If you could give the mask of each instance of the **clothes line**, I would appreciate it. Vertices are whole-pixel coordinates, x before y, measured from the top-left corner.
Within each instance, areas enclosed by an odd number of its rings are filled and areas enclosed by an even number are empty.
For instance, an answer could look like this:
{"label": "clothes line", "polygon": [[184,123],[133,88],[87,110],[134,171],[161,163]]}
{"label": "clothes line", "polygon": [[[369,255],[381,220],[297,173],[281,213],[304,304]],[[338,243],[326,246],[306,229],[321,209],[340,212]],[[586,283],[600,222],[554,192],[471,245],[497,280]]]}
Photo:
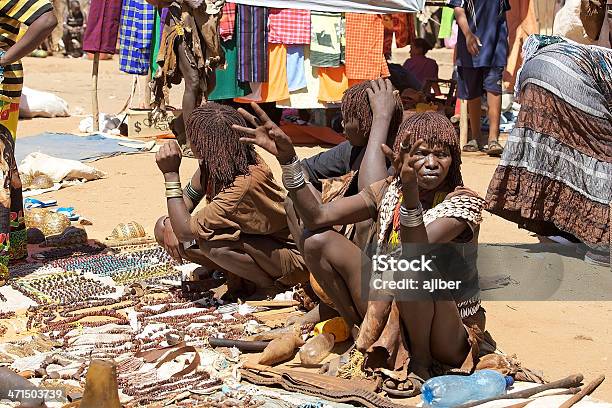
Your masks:
{"label": "clothes line", "polygon": [[335,12],[374,13],[421,12],[425,6],[425,0],[294,0],[290,1],[282,0],[227,0],[230,2],[246,5],[267,7],[274,8],[289,8],[318,11]]}

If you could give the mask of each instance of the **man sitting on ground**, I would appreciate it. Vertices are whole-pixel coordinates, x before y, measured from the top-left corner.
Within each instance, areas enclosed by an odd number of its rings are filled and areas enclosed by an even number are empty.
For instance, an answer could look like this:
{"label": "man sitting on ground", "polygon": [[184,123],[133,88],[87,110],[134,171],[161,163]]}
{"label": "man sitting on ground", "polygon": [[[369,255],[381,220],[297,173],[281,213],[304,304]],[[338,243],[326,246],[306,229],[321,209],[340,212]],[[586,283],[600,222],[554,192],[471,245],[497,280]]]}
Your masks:
{"label": "man sitting on ground", "polygon": [[[283,205],[285,197],[283,189],[276,183],[270,170],[251,146],[240,144],[240,132],[233,129],[231,125],[246,126],[243,117],[233,108],[209,102],[193,111],[186,126],[187,134],[192,151],[201,164],[184,191],[180,189],[179,169],[181,161],[181,150],[176,142],[166,143],[157,154],[156,161],[165,178],[168,209],[168,216],[158,220],[155,230],[156,238],[176,260],[184,258],[209,268],[221,269],[229,274],[228,278],[239,277],[254,285],[262,296],[308,281],[308,273],[302,258],[289,232],[286,215]],[[193,215],[190,214],[204,196],[207,200],[207,205]],[[181,243],[194,241],[198,242],[195,248],[184,249]]]}

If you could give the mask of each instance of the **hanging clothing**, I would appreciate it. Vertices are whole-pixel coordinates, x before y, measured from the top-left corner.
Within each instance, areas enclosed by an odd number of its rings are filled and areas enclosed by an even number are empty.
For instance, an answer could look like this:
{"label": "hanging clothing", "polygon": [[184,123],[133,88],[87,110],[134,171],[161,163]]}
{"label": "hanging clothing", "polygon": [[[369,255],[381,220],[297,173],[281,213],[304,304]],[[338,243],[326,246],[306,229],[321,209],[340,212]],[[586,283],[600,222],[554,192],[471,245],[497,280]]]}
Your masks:
{"label": "hanging clothing", "polygon": [[222,40],[227,41],[231,40],[234,35],[236,19],[236,4],[227,2],[223,6],[221,18],[219,24],[219,34]]}
{"label": "hanging clothing", "polygon": [[342,15],[341,13],[329,13],[312,11],[311,14],[311,35],[310,58],[311,65],[315,67],[339,67],[341,63],[342,57],[341,39],[344,29]]}
{"label": "hanging clothing", "polygon": [[152,36],[152,42],[151,47],[152,51],[150,56],[151,74],[150,76],[154,78],[159,67],[157,63],[157,57],[158,57],[161,40],[162,30],[162,22],[163,10],[156,9],[154,13],[155,17],[154,30]]}
{"label": "hanging clothing", "polygon": [[222,41],[221,45],[225,55],[226,63],[224,67],[220,67],[215,71],[216,79],[216,85],[214,89],[209,95],[207,99],[213,101],[227,99],[231,99],[244,96],[251,92],[251,90],[248,83],[240,82],[236,78],[237,68],[237,56],[236,39],[234,38],[228,41]]}
{"label": "hanging clothing", "polygon": [[305,46],[301,45],[295,45],[291,46],[287,46],[287,72],[288,88],[291,93],[307,87],[307,84],[304,61],[304,52]]}
{"label": "hanging clothing", "polygon": [[349,88],[349,83],[344,65],[336,68],[331,67],[327,68],[318,68],[319,86],[319,94],[318,99],[323,102],[333,103],[337,103],[341,101],[345,91]]}
{"label": "hanging clothing", "polygon": [[270,43],[279,43],[288,45],[301,44],[310,44],[311,38],[311,22],[310,11],[306,10],[290,9],[270,9],[268,24],[269,30],[269,35],[268,39]]}
{"label": "hanging clothing", "polygon": [[442,11],[441,23],[440,24],[440,29],[438,33],[438,39],[446,39],[451,37],[452,33],[452,28],[454,20],[454,10],[445,6]]}
{"label": "hanging clothing", "polygon": [[120,24],[122,0],[91,0],[87,25],[84,37],[83,48],[84,52],[98,53],[115,54],[117,46],[117,41]]}
{"label": "hanging clothing", "polygon": [[[277,108],[311,109],[322,109],[326,107],[323,103],[319,102],[319,89],[320,85],[318,75],[318,68],[311,66],[310,59],[310,51],[309,47],[301,47],[303,51],[303,69],[306,81],[306,87],[299,90],[290,92],[290,98],[277,102]],[[295,48],[300,48],[300,46],[295,46],[293,47],[288,47],[288,77],[291,70],[289,67],[289,62],[293,53],[295,53]]]}
{"label": "hanging clothing", "polygon": [[152,38],[155,22],[155,8],[144,0],[124,0],[122,10],[120,34],[119,37],[120,70],[129,74],[138,75],[148,75],[150,65]]}
{"label": "hanging clothing", "polygon": [[225,63],[224,55],[222,50],[218,33],[219,14],[207,14],[205,6],[194,9],[185,3],[180,4],[175,2],[170,6],[164,28],[157,60],[160,67],[154,79],[153,91],[154,97],[153,106],[163,106],[168,98],[168,90],[172,85],[179,84],[183,78],[176,53],[180,48],[184,48],[192,69],[197,69],[200,80],[199,97],[205,97],[209,91],[210,76],[215,74],[216,67]]}
{"label": "hanging clothing", "polygon": [[535,8],[533,0],[510,0],[511,9],[506,13],[509,35],[509,44],[510,48],[507,63],[503,75],[503,88],[513,90],[515,85],[517,72],[522,64],[522,58],[521,53],[523,45],[528,36],[539,32],[538,23],[535,12]]}
{"label": "hanging clothing", "polygon": [[383,46],[384,28],[381,15],[346,13],[346,74],[349,79],[362,80],[375,79],[389,76],[389,70],[383,52]]}
{"label": "hanging clothing", "polygon": [[285,45],[281,44],[270,44],[268,52],[269,69],[268,76],[268,82],[261,83],[258,89],[252,86],[253,93],[242,98],[237,98],[236,101],[241,102],[256,102],[260,103],[275,102],[289,98],[287,74],[287,49]]}
{"label": "hanging clothing", "polygon": [[268,79],[268,33],[267,29],[268,13],[268,9],[264,7],[237,5],[237,30],[238,40],[237,44],[238,54],[238,72],[237,76],[239,81],[248,82],[266,82]]}
{"label": "hanging clothing", "polygon": [[384,30],[384,37],[383,54],[390,57],[392,49],[394,34],[395,36],[396,48],[402,48],[407,46],[412,43],[416,36],[415,30],[414,14],[408,13],[395,13],[382,15]]}

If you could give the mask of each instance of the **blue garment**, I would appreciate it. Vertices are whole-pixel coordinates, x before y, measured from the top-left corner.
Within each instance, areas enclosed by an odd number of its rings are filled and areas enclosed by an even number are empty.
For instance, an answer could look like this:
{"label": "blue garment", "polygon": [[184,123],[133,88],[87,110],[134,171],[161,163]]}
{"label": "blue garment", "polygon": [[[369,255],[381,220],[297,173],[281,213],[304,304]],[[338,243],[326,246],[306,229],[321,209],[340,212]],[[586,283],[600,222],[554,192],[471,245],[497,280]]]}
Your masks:
{"label": "blue garment", "polygon": [[509,0],[448,0],[447,5],[451,7],[460,7],[465,9],[471,31],[480,39],[482,46],[477,56],[472,56],[467,49],[465,34],[459,30],[456,48],[457,52],[456,65],[468,67],[503,67],[507,64],[508,44],[508,27],[505,12],[510,9]]}
{"label": "blue garment", "polygon": [[304,45],[289,45],[287,48],[287,63],[286,61],[287,70],[288,88],[290,92],[298,91],[307,87],[307,83],[305,71],[304,54]]}
{"label": "blue garment", "polygon": [[144,0],[124,0],[122,10],[119,44],[120,52],[120,70],[129,74],[142,75],[147,75],[149,71],[151,55],[151,50],[153,33],[155,22],[155,8]]}

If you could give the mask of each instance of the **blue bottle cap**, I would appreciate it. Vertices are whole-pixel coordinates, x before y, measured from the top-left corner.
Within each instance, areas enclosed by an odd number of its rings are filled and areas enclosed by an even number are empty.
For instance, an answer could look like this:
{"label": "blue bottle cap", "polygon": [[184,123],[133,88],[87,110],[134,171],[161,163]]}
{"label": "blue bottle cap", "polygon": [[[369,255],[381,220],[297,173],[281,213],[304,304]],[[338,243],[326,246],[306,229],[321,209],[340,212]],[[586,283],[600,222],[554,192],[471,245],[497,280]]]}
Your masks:
{"label": "blue bottle cap", "polygon": [[507,388],[511,387],[514,383],[514,378],[510,376],[505,376],[506,385],[506,389]]}

